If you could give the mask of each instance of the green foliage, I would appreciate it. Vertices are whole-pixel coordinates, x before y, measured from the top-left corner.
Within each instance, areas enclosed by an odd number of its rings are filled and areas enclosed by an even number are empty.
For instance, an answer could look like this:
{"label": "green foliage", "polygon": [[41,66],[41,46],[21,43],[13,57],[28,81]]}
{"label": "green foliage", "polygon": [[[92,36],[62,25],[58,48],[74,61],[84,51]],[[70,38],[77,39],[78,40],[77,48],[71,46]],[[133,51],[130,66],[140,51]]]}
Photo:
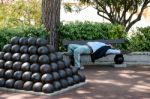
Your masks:
{"label": "green foliage", "polygon": [[129,48],[130,49],[133,51],[150,51],[150,27],[147,27],[143,28],[137,28],[137,30],[133,35],[131,38]]}
{"label": "green foliage", "polygon": [[68,12],[72,12],[72,9],[70,4],[65,4],[64,6],[64,10]]}
{"label": "green foliage", "polygon": [[[62,23],[60,26],[58,31],[60,40],[59,42],[60,42],[59,44],[60,48],[58,49],[62,50],[63,49],[61,45],[63,44],[61,43],[63,39],[70,40],[88,40],[105,39],[115,39],[122,38],[127,39],[127,34],[124,30],[124,28],[120,25],[115,25],[107,23],[102,23],[86,22],[70,22],[72,23],[64,24]],[[124,48],[125,50],[125,45]]]}
{"label": "green foliage", "polygon": [[[123,38],[126,40],[125,44],[123,44],[115,47],[122,49],[122,50],[141,51],[149,51],[150,45],[150,27],[140,28],[139,27],[135,33],[134,33],[130,39],[131,40],[128,40],[126,31],[125,33],[124,30],[124,28],[122,26],[118,25],[114,25],[107,23],[100,23],[82,22],[74,22],[76,23],[71,22],[73,23],[63,24],[61,22],[61,24],[58,30],[59,34],[59,50],[64,50],[62,43],[62,40],[66,39],[67,40],[87,40],[106,39],[114,39]],[[22,37],[41,37],[45,38],[47,37],[47,33],[45,28],[41,27],[18,27],[16,28],[0,28],[0,50],[2,50],[2,48],[5,44],[9,43],[10,39],[15,36]]]}
{"label": "green foliage", "polygon": [[13,3],[8,3],[0,4],[0,25],[1,29],[3,27],[11,27],[26,26],[26,25],[29,26],[29,25],[32,26],[39,26],[40,24],[41,7],[41,0],[32,0],[28,1],[22,0],[18,0],[16,1],[11,2]]}
{"label": "green foliage", "polygon": [[[145,8],[150,4],[150,0],[79,0],[81,3],[82,4],[88,5],[87,4],[91,5],[97,10],[97,14],[101,17],[102,17],[114,24],[120,24],[124,26],[126,31],[128,32],[133,25],[137,22],[140,21],[141,18]],[[134,19],[133,17],[134,15]]]}
{"label": "green foliage", "polygon": [[46,38],[47,33],[45,29],[41,27],[19,27],[15,28],[1,28],[0,31],[0,50],[2,50],[3,46],[8,43],[9,43],[10,39],[15,36],[22,37],[39,37]]}

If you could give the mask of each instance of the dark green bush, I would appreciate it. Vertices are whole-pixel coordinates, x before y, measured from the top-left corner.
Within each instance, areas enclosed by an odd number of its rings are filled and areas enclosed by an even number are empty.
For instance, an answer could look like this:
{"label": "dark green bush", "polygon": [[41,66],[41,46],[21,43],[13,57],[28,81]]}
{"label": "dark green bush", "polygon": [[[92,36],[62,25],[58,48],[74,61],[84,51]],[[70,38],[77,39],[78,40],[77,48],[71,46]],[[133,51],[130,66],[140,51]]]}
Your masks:
{"label": "dark green bush", "polygon": [[41,37],[45,38],[46,36],[46,30],[44,28],[40,27],[36,28],[37,27],[19,27],[17,28],[1,28],[0,31],[0,50],[2,50],[2,48],[5,44],[9,43],[10,39],[15,36],[22,37]]}
{"label": "dark green bush", "polygon": [[150,26],[142,28],[137,28],[137,30],[133,35],[130,40],[130,43],[129,48],[133,51],[150,51]]}
{"label": "dark green bush", "polygon": [[[141,28],[137,28],[137,31],[133,34],[129,41],[127,38],[127,33],[125,32],[123,27],[119,25],[114,25],[107,23],[101,23],[83,22],[73,22],[75,23],[63,24],[61,22],[61,24],[58,30],[59,36],[59,48],[61,51],[64,50],[62,43],[62,40],[66,39],[67,40],[87,40],[106,39],[112,39],[123,38],[126,40],[125,44],[123,44],[116,47],[118,47],[124,50],[139,51],[149,51],[150,47],[150,25],[149,27]],[[15,36],[22,37],[41,37],[46,38],[47,34],[46,30],[44,28],[40,27],[19,27],[17,28],[1,28],[0,31],[0,50],[2,50],[2,48],[5,44],[9,43],[10,39]]]}
{"label": "dark green bush", "polygon": [[[72,23],[64,24],[62,23],[58,29],[60,38],[59,45],[60,43],[59,48],[61,50],[63,49],[62,44],[62,40],[66,39],[67,40],[88,40],[105,39],[115,39],[122,38],[127,39],[127,34],[124,30],[124,28],[120,25],[115,25],[108,23],[104,23],[88,22],[70,22]],[[121,48],[126,49],[126,46],[125,45],[121,45]]]}

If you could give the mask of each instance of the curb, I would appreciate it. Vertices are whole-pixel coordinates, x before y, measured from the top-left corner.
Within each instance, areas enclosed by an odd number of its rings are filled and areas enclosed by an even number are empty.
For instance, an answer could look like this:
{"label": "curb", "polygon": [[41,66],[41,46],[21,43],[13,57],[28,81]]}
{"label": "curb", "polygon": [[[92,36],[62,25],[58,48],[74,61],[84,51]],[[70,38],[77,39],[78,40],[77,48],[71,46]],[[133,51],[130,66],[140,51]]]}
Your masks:
{"label": "curb", "polygon": [[72,86],[70,86],[64,89],[59,90],[61,91],[56,91],[52,93],[48,93],[38,92],[30,91],[20,90],[8,88],[0,87],[0,91],[10,92],[17,93],[30,94],[34,95],[38,95],[42,96],[40,95],[44,96],[42,95],[51,96],[58,95],[66,92],[72,90],[76,88],[78,88],[88,83],[86,82],[81,82],[83,83],[76,84]]}

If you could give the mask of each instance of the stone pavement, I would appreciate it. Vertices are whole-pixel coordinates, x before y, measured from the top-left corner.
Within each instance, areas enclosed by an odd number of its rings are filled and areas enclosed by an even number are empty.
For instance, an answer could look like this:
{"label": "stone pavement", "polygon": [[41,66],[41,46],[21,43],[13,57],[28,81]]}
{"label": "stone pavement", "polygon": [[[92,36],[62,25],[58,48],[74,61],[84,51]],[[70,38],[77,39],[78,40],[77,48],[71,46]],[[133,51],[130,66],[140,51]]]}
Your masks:
{"label": "stone pavement", "polygon": [[56,96],[50,96],[52,97],[46,96],[42,96],[27,94],[14,93],[6,92],[0,92],[0,99],[150,99],[150,66],[132,66],[125,68],[116,68],[108,66],[86,66],[84,71],[82,72],[85,72],[87,79],[87,84],[79,88],[71,90],[71,91],[60,94]]}

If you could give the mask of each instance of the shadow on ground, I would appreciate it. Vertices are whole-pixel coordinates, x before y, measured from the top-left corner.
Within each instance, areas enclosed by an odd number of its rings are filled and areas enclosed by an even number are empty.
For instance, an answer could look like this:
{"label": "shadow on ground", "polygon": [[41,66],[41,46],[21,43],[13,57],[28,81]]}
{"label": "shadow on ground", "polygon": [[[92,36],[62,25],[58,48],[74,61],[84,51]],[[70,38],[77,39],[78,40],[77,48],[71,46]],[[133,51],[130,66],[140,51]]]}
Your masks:
{"label": "shadow on ground", "polygon": [[50,96],[52,97],[45,96],[41,96],[26,94],[21,94],[4,92],[0,92],[0,99],[150,99],[150,66],[135,66],[124,68],[115,68],[108,66],[86,66],[86,69],[82,72],[84,72],[87,78],[87,84],[79,88],[71,90],[71,91],[60,94],[56,96]]}

